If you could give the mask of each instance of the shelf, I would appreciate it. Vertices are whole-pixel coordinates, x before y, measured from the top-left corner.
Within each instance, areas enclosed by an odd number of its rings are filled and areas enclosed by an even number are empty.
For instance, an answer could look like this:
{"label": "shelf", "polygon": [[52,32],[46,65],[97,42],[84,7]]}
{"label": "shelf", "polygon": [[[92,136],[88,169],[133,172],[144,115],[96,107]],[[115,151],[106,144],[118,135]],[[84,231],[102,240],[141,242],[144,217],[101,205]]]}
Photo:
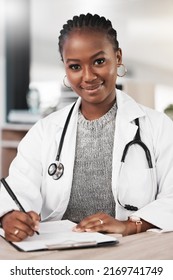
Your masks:
{"label": "shelf", "polygon": [[1,153],[0,151],[1,159],[1,177],[5,177],[9,175],[8,174],[9,167],[12,161],[15,157],[17,152],[17,148],[19,143],[21,140],[26,134],[31,127],[33,125],[25,124],[13,124],[9,123],[7,124],[3,124],[3,126],[1,128],[1,142],[0,140],[1,146]]}

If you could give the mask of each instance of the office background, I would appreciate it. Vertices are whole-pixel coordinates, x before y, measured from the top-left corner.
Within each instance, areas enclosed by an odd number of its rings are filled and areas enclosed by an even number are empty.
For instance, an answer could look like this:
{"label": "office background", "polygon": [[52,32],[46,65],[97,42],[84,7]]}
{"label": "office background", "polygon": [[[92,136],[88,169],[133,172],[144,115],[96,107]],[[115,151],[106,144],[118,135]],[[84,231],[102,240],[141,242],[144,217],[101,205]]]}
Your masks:
{"label": "office background", "polygon": [[128,70],[126,77],[117,81],[122,84],[125,90],[135,98],[139,102],[162,111],[169,105],[173,103],[173,32],[172,28],[173,24],[173,0],[167,0],[83,0],[65,0],[61,1],[55,0],[0,0],[0,113],[0,127],[2,128],[8,121],[8,115],[11,109],[27,109],[26,96],[30,87],[37,88],[41,96],[42,106],[56,106],[60,97],[64,94],[63,89],[62,82],[64,75],[63,65],[60,59],[57,46],[59,32],[63,24],[74,15],[88,12],[103,15],[111,20],[115,29],[117,30],[119,42],[123,52],[123,60]]}

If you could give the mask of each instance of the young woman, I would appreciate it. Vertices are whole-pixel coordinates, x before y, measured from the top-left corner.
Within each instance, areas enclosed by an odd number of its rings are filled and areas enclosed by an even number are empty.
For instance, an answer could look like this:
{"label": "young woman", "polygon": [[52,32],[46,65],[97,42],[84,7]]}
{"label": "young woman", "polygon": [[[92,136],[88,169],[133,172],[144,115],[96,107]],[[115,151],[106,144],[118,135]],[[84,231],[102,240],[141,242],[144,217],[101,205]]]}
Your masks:
{"label": "young woman", "polygon": [[116,89],[116,81],[119,69],[123,66],[122,59],[122,53],[117,40],[117,34],[110,21],[97,15],[86,14],[75,17],[64,25],[59,37],[59,49],[65,69],[67,79],[71,87],[79,96],[77,102],[62,109],[37,122],[20,143],[17,156],[11,165],[7,181],[28,213],[20,212],[5,190],[1,186],[0,199],[0,210],[1,222],[7,239],[11,241],[20,241],[33,234],[38,228],[39,221],[67,219],[74,221],[78,225],[72,230],[79,231],[95,231],[113,233],[120,233],[126,235],[142,232],[154,227],[162,229],[173,229],[173,122],[163,114],[137,104],[131,97]]}

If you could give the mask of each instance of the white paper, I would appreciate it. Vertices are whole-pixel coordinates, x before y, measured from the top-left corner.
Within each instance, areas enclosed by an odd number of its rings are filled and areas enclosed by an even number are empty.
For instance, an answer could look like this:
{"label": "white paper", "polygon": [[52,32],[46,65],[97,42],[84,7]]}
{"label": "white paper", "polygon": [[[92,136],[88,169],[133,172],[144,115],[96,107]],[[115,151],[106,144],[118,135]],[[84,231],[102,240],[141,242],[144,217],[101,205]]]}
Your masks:
{"label": "white paper", "polygon": [[[30,251],[44,249],[55,248],[59,248],[64,246],[68,248],[68,247],[77,246],[79,245],[79,247],[86,244],[91,245],[95,243],[97,243],[95,244],[107,242],[116,241],[118,240],[114,237],[107,235],[95,232],[76,232],[72,231],[72,230],[75,225],[76,224],[72,222],[67,220],[64,220],[60,221],[46,222],[40,223],[39,233],[41,233],[39,235],[35,234],[31,237],[29,237],[23,241],[17,242],[13,242],[14,246],[15,245],[22,250],[26,251]],[[2,232],[0,232],[1,235],[3,235]]]}

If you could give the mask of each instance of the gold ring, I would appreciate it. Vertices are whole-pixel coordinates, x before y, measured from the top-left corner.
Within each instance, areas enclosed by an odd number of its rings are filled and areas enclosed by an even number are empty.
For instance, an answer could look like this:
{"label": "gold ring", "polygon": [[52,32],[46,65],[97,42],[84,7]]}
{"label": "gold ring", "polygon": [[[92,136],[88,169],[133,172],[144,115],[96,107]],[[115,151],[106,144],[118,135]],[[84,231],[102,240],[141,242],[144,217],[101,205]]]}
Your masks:
{"label": "gold ring", "polygon": [[20,232],[19,231],[17,228],[14,232],[14,235],[16,235]]}
{"label": "gold ring", "polygon": [[99,219],[101,226],[103,224],[103,220]]}

